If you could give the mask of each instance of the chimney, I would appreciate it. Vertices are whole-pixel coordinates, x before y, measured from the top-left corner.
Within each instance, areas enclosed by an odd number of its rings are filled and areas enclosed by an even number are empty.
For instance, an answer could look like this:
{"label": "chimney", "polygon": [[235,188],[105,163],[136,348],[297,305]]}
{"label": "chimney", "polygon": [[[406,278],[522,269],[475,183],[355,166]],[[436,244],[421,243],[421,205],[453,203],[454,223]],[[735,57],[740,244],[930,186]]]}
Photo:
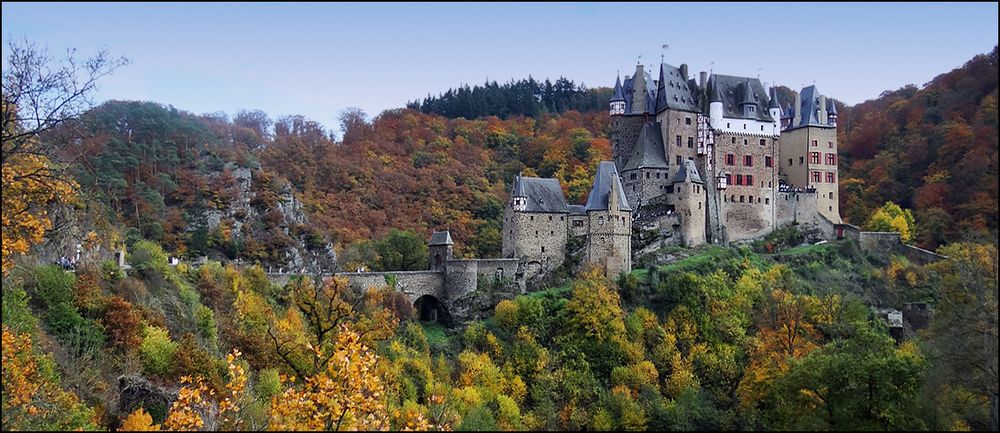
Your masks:
{"label": "chimney", "polygon": [[825,96],[821,95],[819,98],[819,109],[818,118],[819,116],[818,122],[822,124],[827,124],[827,104]]}
{"label": "chimney", "polygon": [[794,117],[792,122],[792,126],[798,126],[801,122],[801,91],[796,93],[795,100],[794,113]]}
{"label": "chimney", "polygon": [[687,64],[683,64],[680,66],[680,70],[681,76],[685,82],[688,81],[688,66]]}
{"label": "chimney", "polygon": [[705,102],[707,97],[707,74],[704,70],[699,73],[699,78],[700,80],[698,84],[699,96],[702,111],[705,111],[707,108],[707,103]]}

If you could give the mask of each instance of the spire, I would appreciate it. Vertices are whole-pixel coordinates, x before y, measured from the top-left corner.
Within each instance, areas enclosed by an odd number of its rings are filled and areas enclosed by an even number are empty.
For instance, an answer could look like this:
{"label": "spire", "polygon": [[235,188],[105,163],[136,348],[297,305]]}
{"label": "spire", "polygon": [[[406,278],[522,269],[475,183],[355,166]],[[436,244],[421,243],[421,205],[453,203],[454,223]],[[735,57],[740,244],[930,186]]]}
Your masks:
{"label": "spire", "polygon": [[518,174],[515,178],[513,196],[516,197],[524,197],[526,196],[521,178],[521,174]]}
{"label": "spire", "polygon": [[827,98],[828,110],[828,115],[831,115],[836,116],[837,114],[836,106],[833,99],[832,98],[828,99]]}
{"label": "spire", "polygon": [[625,100],[621,84],[620,76],[616,78],[616,83],[614,89],[614,93],[611,102],[617,102],[619,101],[624,102]]}
{"label": "spire", "polygon": [[717,82],[713,78],[712,83],[712,90],[710,98],[710,103],[723,102],[723,99],[719,90]]}
{"label": "spire", "polygon": [[746,82],[744,85],[744,92],[743,99],[740,105],[749,104],[756,104],[757,102],[751,85],[750,78],[747,78]]}
{"label": "spire", "polygon": [[777,92],[775,87],[771,87],[771,91],[769,108],[774,109],[781,109],[780,105],[779,105],[777,96]]}
{"label": "spire", "polygon": [[654,111],[657,113],[667,108],[666,81],[665,69],[666,65],[665,63],[661,63],[657,90]]}

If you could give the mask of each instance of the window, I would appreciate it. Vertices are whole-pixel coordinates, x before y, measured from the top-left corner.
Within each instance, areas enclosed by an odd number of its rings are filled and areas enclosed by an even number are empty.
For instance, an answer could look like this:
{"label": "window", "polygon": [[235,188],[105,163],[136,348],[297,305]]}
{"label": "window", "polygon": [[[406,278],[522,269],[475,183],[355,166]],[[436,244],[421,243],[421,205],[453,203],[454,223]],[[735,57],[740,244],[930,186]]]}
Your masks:
{"label": "window", "polygon": [[690,117],[686,117],[685,120],[685,124],[687,125],[691,125],[691,119]]}
{"label": "window", "polygon": [[771,156],[765,156],[765,166],[768,167],[773,167],[773,163],[772,158]]}
{"label": "window", "polygon": [[736,177],[736,185],[743,185],[743,175],[739,174]]}
{"label": "window", "polygon": [[554,231],[550,231],[550,235],[554,235]]}
{"label": "window", "polygon": [[636,173],[631,173],[630,175],[630,179],[633,180],[635,180],[637,176]]}
{"label": "window", "polygon": [[744,198],[746,197],[742,195],[740,197],[740,203],[744,203],[745,202]]}
{"label": "window", "polygon": [[812,146],[814,147],[818,147],[818,140],[812,140]]}
{"label": "window", "polygon": [[828,148],[833,148],[833,144],[832,141],[829,141],[828,144]]}
{"label": "window", "polygon": [[539,232],[536,230],[535,233],[536,238],[537,237]]}
{"label": "window", "polygon": [[727,174],[725,175],[726,179],[726,184],[728,185],[732,185],[732,176],[731,174]]}
{"label": "window", "polygon": [[829,183],[835,183],[835,174],[831,172],[827,172],[826,175],[826,182]]}
{"label": "window", "polygon": [[646,179],[649,179],[650,178],[650,174],[651,173],[647,172],[645,174]]}
{"label": "window", "polygon": [[820,152],[810,152],[810,163],[813,164],[819,164],[820,162]]}
{"label": "window", "polygon": [[832,192],[829,193],[829,198],[832,199],[834,198],[834,193]]}
{"label": "window", "polygon": [[753,166],[753,159],[752,155],[744,155],[744,166],[751,167]]}
{"label": "window", "polygon": [[760,141],[760,145],[762,146],[766,146],[766,139],[761,139]]}
{"label": "window", "polygon": [[677,155],[676,158],[676,163],[677,165],[681,165],[682,163],[682,157],[679,155]]}
{"label": "window", "polygon": [[747,176],[746,174],[746,183],[748,186],[752,186],[753,184],[753,176],[748,174]]}
{"label": "window", "polygon": [[560,216],[560,221],[564,221],[564,216]]}
{"label": "window", "polygon": [[[762,124],[760,127],[761,132],[762,131],[764,130],[764,126]],[[763,141],[763,139],[761,144],[763,145],[764,144]]]}
{"label": "window", "polygon": [[788,164],[789,166],[793,165],[793,159],[791,158],[788,159]]}
{"label": "window", "polygon": [[584,221],[582,220],[574,220],[573,222],[573,226],[576,227],[583,227],[584,223],[583,225]]}
{"label": "window", "polygon": [[836,165],[836,154],[832,153],[827,153],[826,156],[826,164],[829,165]]}
{"label": "window", "polygon": [[766,206],[767,205],[769,204],[769,198],[765,198],[764,201]]}
{"label": "window", "polygon": [[682,147],[682,136],[678,135],[676,137],[676,146],[678,147]]}
{"label": "window", "polygon": [[656,174],[656,178],[658,179],[661,178],[661,173],[657,172]]}
{"label": "window", "polygon": [[799,159],[799,164],[802,165],[804,164],[804,156],[800,156]]}
{"label": "window", "polygon": [[748,140],[746,139],[744,139],[744,146],[748,145]]}
{"label": "window", "polygon": [[736,142],[736,138],[734,137],[732,137],[732,144],[735,144]]}
{"label": "window", "polygon": [[548,217],[549,221],[552,221],[553,217],[551,216]]}
{"label": "window", "polygon": [[689,148],[693,148],[693,137],[688,137],[687,143],[687,147]]}
{"label": "window", "polygon": [[816,171],[813,171],[812,174],[812,181],[817,183],[821,182],[821,179],[820,172]]}
{"label": "window", "polygon": [[533,215],[529,217],[529,220],[533,221],[533,217],[534,219]]}
{"label": "window", "polygon": [[749,197],[748,195],[748,202],[752,204],[754,202],[754,198],[751,194]]}
{"label": "window", "polygon": [[541,252],[544,253],[545,251],[545,247],[543,246],[541,246]]}
{"label": "window", "polygon": [[730,123],[727,122],[727,128],[730,128]]}
{"label": "window", "polygon": [[729,165],[734,165],[735,163],[735,158],[733,154],[727,154],[726,157],[726,164]]}

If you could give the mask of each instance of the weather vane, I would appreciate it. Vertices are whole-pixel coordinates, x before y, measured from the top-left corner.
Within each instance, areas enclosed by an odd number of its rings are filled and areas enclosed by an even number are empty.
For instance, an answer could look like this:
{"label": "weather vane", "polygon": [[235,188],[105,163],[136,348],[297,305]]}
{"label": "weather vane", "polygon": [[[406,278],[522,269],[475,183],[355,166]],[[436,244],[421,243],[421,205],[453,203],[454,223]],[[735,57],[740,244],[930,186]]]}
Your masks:
{"label": "weather vane", "polygon": [[665,54],[665,52],[668,48],[668,44],[664,44],[660,46],[662,50],[661,53],[661,63],[663,63]]}

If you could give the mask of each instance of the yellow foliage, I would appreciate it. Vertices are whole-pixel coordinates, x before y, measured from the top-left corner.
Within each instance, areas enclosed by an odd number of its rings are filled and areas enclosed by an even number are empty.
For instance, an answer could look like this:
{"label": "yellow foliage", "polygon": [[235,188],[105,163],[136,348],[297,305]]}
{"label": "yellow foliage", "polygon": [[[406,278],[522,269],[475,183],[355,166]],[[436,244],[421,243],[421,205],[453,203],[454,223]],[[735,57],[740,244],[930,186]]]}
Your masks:
{"label": "yellow foliage", "polygon": [[2,274],[7,275],[12,268],[14,255],[24,254],[34,245],[42,241],[46,231],[52,227],[52,223],[48,215],[47,208],[53,205],[73,202],[76,196],[76,183],[70,180],[63,178],[50,160],[41,154],[32,153],[32,148],[36,147],[33,141],[29,141],[16,153],[10,156],[8,146],[13,144],[4,143],[2,167],[2,233]]}
{"label": "yellow foliage", "polygon": [[133,412],[126,418],[123,421],[119,430],[124,431],[161,431],[160,425],[154,424],[151,415],[145,411],[141,406]]}

